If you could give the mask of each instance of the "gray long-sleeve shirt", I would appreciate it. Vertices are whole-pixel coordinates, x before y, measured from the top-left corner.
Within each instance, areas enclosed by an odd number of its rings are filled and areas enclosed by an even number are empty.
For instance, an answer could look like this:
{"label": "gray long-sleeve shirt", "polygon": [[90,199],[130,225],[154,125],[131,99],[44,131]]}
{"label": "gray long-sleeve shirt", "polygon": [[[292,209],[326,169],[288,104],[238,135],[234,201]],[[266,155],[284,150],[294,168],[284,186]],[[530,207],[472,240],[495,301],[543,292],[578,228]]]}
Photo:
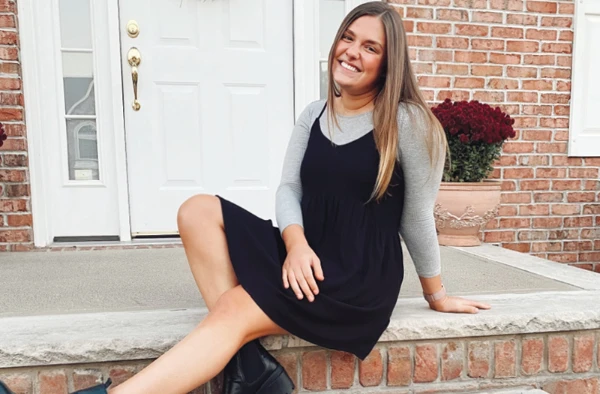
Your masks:
{"label": "gray long-sleeve shirt", "polygon": [[[433,170],[425,140],[425,124],[420,113],[408,104],[400,104],[398,112],[399,146],[399,160],[402,167],[405,184],[404,207],[399,232],[407,247],[419,277],[432,277],[440,274],[440,254],[435,227],[433,210],[443,171],[443,160],[434,160]],[[293,130],[287,150],[282,171],[282,179],[276,195],[276,218],[281,232],[291,224],[303,225],[301,206],[302,188],[300,177],[300,168],[308,142],[312,125],[325,105],[324,99],[309,104],[300,116]],[[340,129],[337,128],[330,134],[326,111],[319,120],[322,132],[329,139],[332,134],[335,145],[342,145],[362,137],[373,129],[373,111],[351,116],[337,116]],[[413,116],[409,116],[410,110]]]}

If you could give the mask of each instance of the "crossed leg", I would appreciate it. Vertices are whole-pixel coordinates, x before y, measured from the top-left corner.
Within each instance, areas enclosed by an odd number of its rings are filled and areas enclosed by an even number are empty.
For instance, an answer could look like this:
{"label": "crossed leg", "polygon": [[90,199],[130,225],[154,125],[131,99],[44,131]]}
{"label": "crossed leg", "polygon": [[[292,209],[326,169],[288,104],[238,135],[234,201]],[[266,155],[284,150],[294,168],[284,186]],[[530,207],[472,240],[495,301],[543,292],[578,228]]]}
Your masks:
{"label": "crossed leg", "polygon": [[224,229],[223,219],[219,199],[212,196],[198,195],[189,199],[181,206],[178,216],[178,226],[192,273],[209,310],[207,317],[190,333],[181,341],[139,373],[122,384],[109,391],[112,394],[184,394],[205,383],[218,374],[241,346],[254,339],[267,335],[282,334],[286,332],[275,324],[256,304],[244,289],[239,285],[230,261]]}

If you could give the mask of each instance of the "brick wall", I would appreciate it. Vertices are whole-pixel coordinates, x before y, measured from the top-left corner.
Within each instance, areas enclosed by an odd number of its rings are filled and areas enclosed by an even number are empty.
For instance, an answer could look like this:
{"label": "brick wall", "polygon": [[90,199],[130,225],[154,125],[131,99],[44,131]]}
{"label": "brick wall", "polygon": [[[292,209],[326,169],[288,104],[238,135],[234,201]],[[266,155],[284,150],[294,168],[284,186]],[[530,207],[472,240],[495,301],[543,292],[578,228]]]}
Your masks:
{"label": "brick wall", "polygon": [[431,104],[447,99],[473,99],[499,106],[515,118],[516,138],[505,144],[501,160],[497,163],[494,177],[503,179],[502,205],[499,218],[490,223],[484,235],[485,242],[498,244],[518,251],[600,272],[600,191],[599,172],[600,158],[570,158],[566,156],[568,135],[574,2],[569,1],[488,0],[387,0],[395,5],[405,21],[412,56],[420,85]]}
{"label": "brick wall", "polygon": [[[363,363],[348,353],[319,349],[289,349],[273,352],[286,369],[297,387],[296,392],[332,392],[371,393],[382,392],[400,394],[470,392],[506,388],[540,388],[552,394],[600,394],[600,331],[589,331],[456,339],[448,340],[397,342],[379,345]],[[131,377],[150,361],[126,362],[115,363],[53,366],[48,367],[0,369],[0,380],[4,381],[18,394],[62,394],[93,385],[111,377],[116,385]],[[195,394],[221,394],[222,376],[214,379],[208,384],[194,391]]]}
{"label": "brick wall", "polygon": [[17,25],[17,11],[16,2],[12,0],[0,0],[0,121],[4,124],[8,138],[0,149],[0,251],[30,249],[32,240],[32,218],[30,209],[28,165],[24,116],[21,71],[19,60],[19,43]]}

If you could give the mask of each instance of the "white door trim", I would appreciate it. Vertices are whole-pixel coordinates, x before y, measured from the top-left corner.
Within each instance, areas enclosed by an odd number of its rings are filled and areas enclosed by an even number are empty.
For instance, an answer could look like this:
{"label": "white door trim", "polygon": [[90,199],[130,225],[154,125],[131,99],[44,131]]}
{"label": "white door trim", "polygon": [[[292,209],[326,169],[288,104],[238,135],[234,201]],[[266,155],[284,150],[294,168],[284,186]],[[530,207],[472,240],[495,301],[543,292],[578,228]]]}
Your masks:
{"label": "white door trim", "polygon": [[294,0],[294,51],[295,119],[297,120],[301,113],[309,103],[319,98],[319,75],[317,51],[314,49],[319,47],[318,34],[319,28],[318,7],[319,5],[318,0]]}
{"label": "white door trim", "polygon": [[[44,138],[48,135],[59,135],[62,118],[57,106],[47,104],[57,102],[56,87],[60,87],[59,74],[53,75],[45,69],[44,64],[55,64],[56,56],[54,51],[60,39],[56,34],[57,29],[51,32],[41,30],[39,21],[53,15],[50,7],[54,7],[54,2],[39,2],[35,0],[20,0],[18,4],[18,21],[21,46],[21,62],[27,135],[34,241],[35,247],[44,247],[52,243],[54,235],[50,221],[51,187],[49,176],[48,156],[44,154],[44,147],[48,145]],[[110,81],[110,88],[113,93],[110,108],[107,112],[113,118],[98,116],[97,121],[105,125],[104,130],[114,130],[114,149],[118,168],[126,168],[124,133],[119,37],[118,0],[92,0],[92,8],[108,16],[109,34],[107,47],[101,48],[100,52],[107,55],[105,61],[95,61],[96,70],[102,73],[104,81]],[[129,209],[127,191],[127,171],[117,171],[120,229],[120,241],[127,241],[131,239],[129,228]],[[94,43],[105,42],[104,38],[96,37]]]}
{"label": "white door trim", "polygon": [[40,68],[41,64],[37,61],[41,47],[40,42],[37,38],[39,33],[36,21],[41,7],[34,5],[35,0],[21,0],[17,2],[18,8],[18,19],[21,60],[25,114],[25,120],[27,136],[30,186],[31,192],[31,206],[33,221],[34,246],[39,247],[45,246],[52,241],[52,235],[49,230],[47,200],[43,196],[48,195],[45,184],[47,167],[43,153],[43,137],[41,120],[43,116],[42,106],[44,90],[41,85],[42,70]]}

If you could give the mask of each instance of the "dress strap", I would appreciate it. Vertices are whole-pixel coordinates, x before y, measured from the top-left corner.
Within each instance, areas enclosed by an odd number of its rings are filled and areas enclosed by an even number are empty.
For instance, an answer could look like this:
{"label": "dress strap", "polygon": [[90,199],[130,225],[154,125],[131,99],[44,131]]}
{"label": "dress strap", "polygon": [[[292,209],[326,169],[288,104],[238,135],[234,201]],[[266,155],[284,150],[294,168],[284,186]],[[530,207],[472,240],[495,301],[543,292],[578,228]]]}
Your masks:
{"label": "dress strap", "polygon": [[322,115],[327,107],[327,102],[325,102],[325,104],[323,108],[320,113],[316,119],[317,120],[319,120]]}

